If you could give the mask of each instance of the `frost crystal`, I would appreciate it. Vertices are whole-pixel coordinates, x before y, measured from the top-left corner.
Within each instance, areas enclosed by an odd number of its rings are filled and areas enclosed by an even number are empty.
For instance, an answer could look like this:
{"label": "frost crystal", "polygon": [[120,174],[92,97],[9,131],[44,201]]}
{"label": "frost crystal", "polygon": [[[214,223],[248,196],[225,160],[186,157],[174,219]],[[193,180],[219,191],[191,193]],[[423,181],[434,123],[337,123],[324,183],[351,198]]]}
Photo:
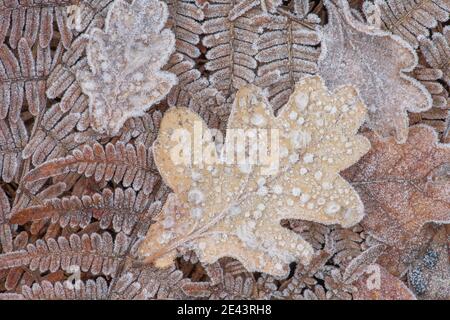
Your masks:
{"label": "frost crystal", "polygon": [[323,49],[319,62],[319,72],[331,90],[343,85],[351,84],[358,88],[362,98],[369,111],[369,126],[382,136],[395,136],[397,141],[401,143],[405,143],[408,133],[408,122],[407,111],[420,112],[431,108],[432,102],[430,94],[419,82],[407,76],[404,72],[412,71],[417,64],[417,55],[410,45],[400,38],[371,25],[366,25],[355,18],[349,8],[347,1],[340,0],[340,8],[330,1],[325,1],[329,16],[329,22],[325,28],[322,43]]}
{"label": "frost crystal", "polygon": [[77,73],[77,78],[84,93],[89,96],[89,108],[92,127],[99,132],[106,132],[111,135],[117,134],[127,119],[143,115],[145,111],[165,97],[177,80],[175,75],[160,70],[168,60],[175,47],[175,39],[173,33],[167,29],[162,30],[167,20],[168,14],[167,5],[161,1],[153,0],[136,0],[131,4],[121,0],[116,0],[109,9],[105,24],[105,32],[97,28],[92,29],[89,35],[89,42],[86,50],[90,71],[81,71]]}
{"label": "frost crystal", "polygon": [[[279,150],[287,149],[288,157],[280,157],[278,170],[267,174],[265,165],[258,163],[249,166],[249,170],[242,171],[238,164],[229,164],[219,155],[213,152],[215,175],[208,171],[208,167],[194,162],[176,164],[172,157],[174,152],[179,146],[171,134],[183,130],[195,137],[195,130],[202,129],[205,148],[216,151],[205,123],[198,115],[186,108],[171,108],[164,116],[158,138],[154,145],[154,156],[156,164],[163,178],[173,191],[156,223],[152,225],[140,249],[140,256],[159,267],[164,267],[172,263],[178,249],[186,248],[195,250],[201,262],[212,263],[224,256],[238,258],[249,271],[260,271],[276,275],[287,275],[289,262],[298,261],[307,264],[313,255],[312,246],[295,233],[280,226],[281,219],[302,219],[327,224],[340,224],[345,227],[353,226],[363,218],[363,207],[358,195],[350,185],[339,175],[340,171],[350,166],[369,150],[370,145],[367,139],[356,133],[367,112],[353,87],[343,87],[331,93],[326,90],[320,77],[308,77],[299,82],[289,101],[276,118],[266,98],[257,87],[247,86],[238,91],[228,124],[225,146],[235,137],[234,132],[247,132],[262,128],[250,121],[255,115],[264,118],[264,129],[279,131],[279,139],[270,145],[279,143]],[[310,137],[307,144],[299,145],[292,143],[290,132],[297,129],[297,123],[288,116],[295,110],[299,110],[299,104],[304,110],[301,114],[305,121],[301,129]],[[159,240],[167,216],[176,216],[176,224],[171,230],[175,234],[168,243],[160,244]],[[189,214],[194,207],[201,207],[204,213],[199,217]],[[289,161],[290,155],[298,155],[307,161]],[[202,181],[192,179],[192,171],[202,174]],[[326,112],[331,105],[337,109],[335,113]],[[323,119],[322,126],[317,126],[317,118]],[[323,189],[322,184],[329,184],[329,188]],[[200,142],[193,139],[192,144],[196,145]],[[346,149],[352,149],[352,153],[348,154]]]}

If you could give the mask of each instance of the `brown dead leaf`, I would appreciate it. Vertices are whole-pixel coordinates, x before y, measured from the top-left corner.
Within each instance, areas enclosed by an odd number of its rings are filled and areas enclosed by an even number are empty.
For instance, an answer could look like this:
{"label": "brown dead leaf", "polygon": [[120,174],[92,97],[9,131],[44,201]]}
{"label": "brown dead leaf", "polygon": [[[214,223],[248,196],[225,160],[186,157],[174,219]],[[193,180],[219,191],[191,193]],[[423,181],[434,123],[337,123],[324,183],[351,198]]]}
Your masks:
{"label": "brown dead leaf", "polygon": [[339,0],[339,7],[330,1],[325,1],[329,22],[325,27],[322,43],[322,53],[319,59],[319,73],[324,79],[328,87],[333,89],[343,85],[353,85],[358,88],[362,98],[368,108],[369,116],[368,126],[384,137],[395,136],[396,140],[401,143],[405,142],[408,134],[408,119],[406,111],[417,112],[425,111],[431,107],[432,103],[431,97],[425,87],[404,73],[413,70],[418,61],[415,51],[402,39],[387,32],[383,31],[372,25],[365,25],[353,16],[346,1]]}
{"label": "brown dead leaf", "polygon": [[426,223],[419,233],[415,235],[405,243],[401,243],[402,248],[395,246],[387,246],[385,250],[379,258],[378,257],[377,263],[384,267],[388,272],[397,277],[403,277],[406,273],[411,265],[424,251],[430,242],[431,242],[434,235],[437,231],[437,226],[433,223]]}
{"label": "brown dead leaf", "polygon": [[450,145],[438,143],[435,131],[430,127],[423,125],[410,127],[408,139],[405,144],[399,145],[392,138],[384,141],[371,132],[366,134],[372,145],[372,150],[354,166],[345,172],[344,176],[348,178],[361,196],[365,206],[366,216],[362,223],[365,230],[379,240],[397,248],[404,248],[407,242],[419,233],[424,224],[428,222],[437,222],[446,223],[450,222]]}
{"label": "brown dead leaf", "polygon": [[415,296],[401,280],[392,275],[382,267],[376,264],[370,266],[372,267],[353,284],[358,290],[353,294],[354,299],[359,300],[416,300]]}
{"label": "brown dead leaf", "polygon": [[433,240],[419,259],[417,259],[408,272],[408,281],[410,286],[419,298],[424,299],[435,299],[450,300],[450,282],[449,245],[450,225],[445,226],[441,226],[439,230],[435,235]]}
{"label": "brown dead leaf", "polygon": [[[343,87],[330,94],[319,77],[309,77],[301,80],[287,104],[276,118],[266,98],[259,89],[253,86],[244,87],[237,94],[229,120],[224,149],[216,150],[210,131],[202,119],[196,113],[184,108],[174,108],[167,111],[162,121],[158,138],[154,146],[154,158],[162,177],[174,192],[169,198],[156,223],[151,226],[146,239],[140,249],[140,254],[148,262],[154,262],[159,268],[171,264],[178,249],[194,249],[203,263],[213,263],[222,256],[236,257],[249,271],[260,271],[280,276],[288,274],[290,262],[297,261],[308,263],[313,255],[313,248],[298,235],[280,225],[281,219],[301,219],[328,224],[340,224],[346,228],[361,221],[363,210],[362,203],[354,190],[338,173],[358,160],[369,148],[368,140],[356,133],[365,116],[365,109],[353,87]],[[270,141],[269,162],[255,159],[254,146],[264,151],[264,132]],[[201,162],[195,162],[195,144],[202,145],[207,152],[203,156],[210,157],[211,164],[205,165],[206,158]],[[186,162],[175,163],[174,155],[188,155]],[[235,161],[241,150],[248,155],[245,162]],[[234,140],[240,138],[245,139],[235,146]],[[202,134],[203,140],[195,137],[196,132]],[[184,132],[178,139],[172,134]],[[251,140],[252,136],[262,140]]]}

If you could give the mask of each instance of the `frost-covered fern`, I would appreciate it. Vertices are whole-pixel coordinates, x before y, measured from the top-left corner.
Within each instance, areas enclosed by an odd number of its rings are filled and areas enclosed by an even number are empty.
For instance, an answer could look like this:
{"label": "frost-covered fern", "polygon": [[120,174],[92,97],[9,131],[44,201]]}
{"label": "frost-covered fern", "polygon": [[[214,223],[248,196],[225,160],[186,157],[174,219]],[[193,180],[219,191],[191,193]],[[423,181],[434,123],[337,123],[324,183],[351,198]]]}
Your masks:
{"label": "frost-covered fern", "polygon": [[296,84],[302,77],[317,73],[317,63],[320,53],[320,19],[313,14],[306,16],[304,12],[308,12],[309,7],[303,7],[299,8],[295,7],[295,15],[289,16],[278,15],[269,20],[264,29],[256,45],[258,51],[256,58],[259,63],[258,71],[259,85],[268,89],[268,94],[272,103],[273,107],[277,110],[286,103]]}
{"label": "frost-covered fern", "polygon": [[367,15],[378,15],[382,22],[382,28],[390,31],[395,34],[399,35],[416,48],[418,45],[418,36],[429,36],[429,29],[435,28],[439,22],[445,22],[450,19],[450,3],[446,0],[376,0],[373,2],[368,1],[363,5]]}

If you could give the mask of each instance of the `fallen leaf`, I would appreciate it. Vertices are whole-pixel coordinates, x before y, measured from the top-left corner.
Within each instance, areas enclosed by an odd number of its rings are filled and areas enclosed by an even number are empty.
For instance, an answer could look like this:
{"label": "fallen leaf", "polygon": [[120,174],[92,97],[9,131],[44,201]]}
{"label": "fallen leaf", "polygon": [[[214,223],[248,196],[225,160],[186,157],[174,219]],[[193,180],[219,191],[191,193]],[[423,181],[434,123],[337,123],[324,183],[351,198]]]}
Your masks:
{"label": "fallen leaf", "polygon": [[100,133],[106,132],[110,135],[116,135],[127,119],[144,115],[147,110],[166,96],[177,80],[174,74],[161,70],[168,60],[175,47],[175,36],[168,28],[163,30],[168,16],[167,5],[163,2],[155,0],[134,0],[132,4],[119,0],[115,0],[109,9],[105,24],[105,31],[95,28],[90,31],[88,44],[86,50],[90,71],[77,71],[77,78],[84,93],[89,96],[89,110],[91,121],[91,126]]}
{"label": "fallen leaf", "polygon": [[384,267],[389,273],[397,277],[402,277],[405,275],[412,264],[424,250],[432,240],[433,236],[437,230],[436,224],[432,223],[427,223],[421,228],[420,232],[406,242],[400,243],[401,249],[395,245],[393,246],[387,246],[385,250],[379,258],[378,257],[377,263]]}
{"label": "fallen leaf", "polygon": [[393,276],[382,267],[376,264],[371,266],[371,268],[353,284],[358,289],[353,295],[354,299],[359,300],[416,300],[416,298],[409,288],[399,279]]}
{"label": "fallen leaf", "polygon": [[383,242],[401,249],[405,247],[406,243],[419,233],[424,224],[428,222],[450,223],[450,145],[438,143],[437,135],[433,129],[424,125],[419,125],[410,128],[408,138],[405,144],[399,145],[393,139],[383,140],[371,132],[365,134],[371,142],[372,148],[357,164],[348,170],[344,174],[356,189],[363,200],[366,212],[366,218],[361,223],[367,232]]}
{"label": "fallen leaf", "polygon": [[[286,275],[289,270],[288,263],[299,260],[307,265],[313,254],[313,248],[298,235],[280,225],[281,219],[300,219],[349,227],[359,222],[363,216],[363,207],[358,195],[354,190],[338,173],[357,161],[370,147],[367,139],[357,133],[366,113],[365,108],[352,87],[343,87],[332,93],[327,91],[320,77],[308,77],[300,81],[287,104],[276,118],[266,98],[257,87],[251,86],[243,87],[237,94],[228,123],[226,140],[219,156],[209,130],[204,122],[196,113],[184,108],[174,108],[167,111],[162,121],[158,138],[153,147],[155,162],[164,180],[174,192],[169,197],[156,223],[152,225],[140,249],[140,255],[147,262],[154,262],[156,266],[164,267],[172,263],[178,249],[193,249],[203,263],[214,263],[218,258],[226,256],[236,258],[250,271],[260,271],[281,276]],[[197,146],[201,145],[206,152],[202,161],[196,163]],[[175,163],[174,155],[188,155],[186,162]],[[267,158],[260,156],[255,158],[256,151],[265,151]],[[238,157],[244,153],[251,154],[244,162]],[[270,152],[264,146],[270,135]],[[211,160],[210,165],[206,161],[206,156]],[[177,138],[176,133],[184,133]],[[257,136],[257,141],[249,139]]]}
{"label": "fallen leaf", "polygon": [[407,111],[416,112],[421,112],[431,108],[432,100],[426,88],[416,80],[406,75],[405,72],[411,72],[418,63],[416,52],[406,42],[397,36],[381,30],[372,25],[365,25],[353,16],[346,1],[340,0],[340,7],[329,1],[324,2],[327,9],[329,22],[324,28],[324,33],[322,41],[322,51],[319,61],[319,70],[318,74],[322,76],[326,84],[331,90],[343,85],[353,85],[358,88],[362,98],[368,109],[369,117],[368,126],[383,137],[394,136],[398,142],[405,143],[408,133],[408,122]]}
{"label": "fallen leaf", "polygon": [[449,245],[450,225],[446,226],[441,226],[439,230],[435,235],[433,240],[423,254],[416,261],[411,267],[408,273],[408,281],[410,286],[419,298],[424,299],[435,299],[450,300],[450,280]]}

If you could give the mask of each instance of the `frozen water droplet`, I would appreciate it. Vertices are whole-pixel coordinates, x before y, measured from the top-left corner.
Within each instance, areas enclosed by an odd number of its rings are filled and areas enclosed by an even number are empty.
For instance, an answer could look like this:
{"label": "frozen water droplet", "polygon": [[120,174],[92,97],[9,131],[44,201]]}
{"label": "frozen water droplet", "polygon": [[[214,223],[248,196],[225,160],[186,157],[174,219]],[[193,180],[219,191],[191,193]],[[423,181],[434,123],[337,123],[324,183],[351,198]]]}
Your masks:
{"label": "frozen water droplet", "polygon": [[231,207],[229,211],[231,216],[233,216],[241,213],[241,209],[240,206],[235,205]]}
{"label": "frozen water droplet", "polygon": [[333,215],[337,213],[341,209],[340,205],[334,202],[330,202],[326,207],[325,209],[325,213],[328,215]]}
{"label": "frozen water droplet", "polygon": [[289,114],[289,119],[293,121],[296,120],[298,115],[297,112],[293,111]]}
{"label": "frozen water droplet", "polygon": [[304,155],[303,159],[304,163],[312,163],[314,160],[314,155],[310,153],[308,153]]}
{"label": "frozen water droplet", "polygon": [[198,204],[202,203],[204,199],[204,195],[201,190],[197,189],[193,189],[189,191],[188,196],[188,200],[190,203],[198,205]]}
{"label": "frozen water droplet", "polygon": [[267,187],[262,186],[257,190],[257,194],[260,196],[264,196],[267,195],[268,191]]}
{"label": "frozen water droplet", "polygon": [[309,194],[303,193],[300,197],[300,202],[304,204],[308,202],[310,200],[311,196]]}
{"label": "frozen water droplet", "polygon": [[266,183],[266,179],[263,177],[259,177],[261,178],[258,178],[257,182],[258,186],[262,186]]}
{"label": "frozen water droplet", "polygon": [[274,193],[278,195],[282,194],[283,190],[282,186],[280,185],[275,185],[275,187],[274,185],[272,189],[273,193]]}
{"label": "frozen water droplet", "polygon": [[192,171],[191,177],[193,181],[200,181],[202,177],[202,174],[198,172],[194,171]]}
{"label": "frozen water droplet", "polygon": [[301,194],[301,190],[300,188],[296,188],[296,187],[292,189],[292,195],[297,196],[299,196]]}
{"label": "frozen water droplet", "polygon": [[308,95],[304,93],[300,93],[295,96],[295,101],[297,108],[301,111],[303,111],[306,107],[308,105],[309,99]]}
{"label": "frozen water droplet", "polygon": [[253,217],[256,219],[258,219],[262,217],[262,212],[258,210],[256,210],[255,212],[254,210]]}
{"label": "frozen water droplet", "polygon": [[297,163],[299,159],[299,155],[295,153],[295,154],[290,155],[289,157],[289,161],[292,165],[293,164]]}
{"label": "frozen water droplet", "polygon": [[251,172],[252,168],[252,165],[248,163],[243,163],[245,164],[239,164],[239,170],[243,173],[247,174]]}
{"label": "frozen water droplet", "polygon": [[289,154],[289,150],[285,147],[284,146],[280,148],[280,157],[283,158],[287,157]]}
{"label": "frozen water droplet", "polygon": [[316,173],[315,171],[314,177],[317,181],[321,180],[322,176],[323,175],[321,171],[317,171]]}
{"label": "frozen water droplet", "polygon": [[324,182],[323,184],[322,182],[322,188],[326,190],[331,190],[332,188],[332,184],[328,182]]}
{"label": "frozen water droplet", "polygon": [[251,118],[251,123],[256,126],[260,127],[266,124],[266,120],[264,116],[260,114],[254,114]]}
{"label": "frozen water droplet", "polygon": [[201,218],[203,214],[203,209],[198,207],[191,209],[191,213],[192,217],[196,218],[197,219]]}
{"label": "frozen water droplet", "polygon": [[174,220],[172,216],[169,216],[165,218],[163,222],[163,226],[166,230],[167,229],[171,228],[174,224]]}

